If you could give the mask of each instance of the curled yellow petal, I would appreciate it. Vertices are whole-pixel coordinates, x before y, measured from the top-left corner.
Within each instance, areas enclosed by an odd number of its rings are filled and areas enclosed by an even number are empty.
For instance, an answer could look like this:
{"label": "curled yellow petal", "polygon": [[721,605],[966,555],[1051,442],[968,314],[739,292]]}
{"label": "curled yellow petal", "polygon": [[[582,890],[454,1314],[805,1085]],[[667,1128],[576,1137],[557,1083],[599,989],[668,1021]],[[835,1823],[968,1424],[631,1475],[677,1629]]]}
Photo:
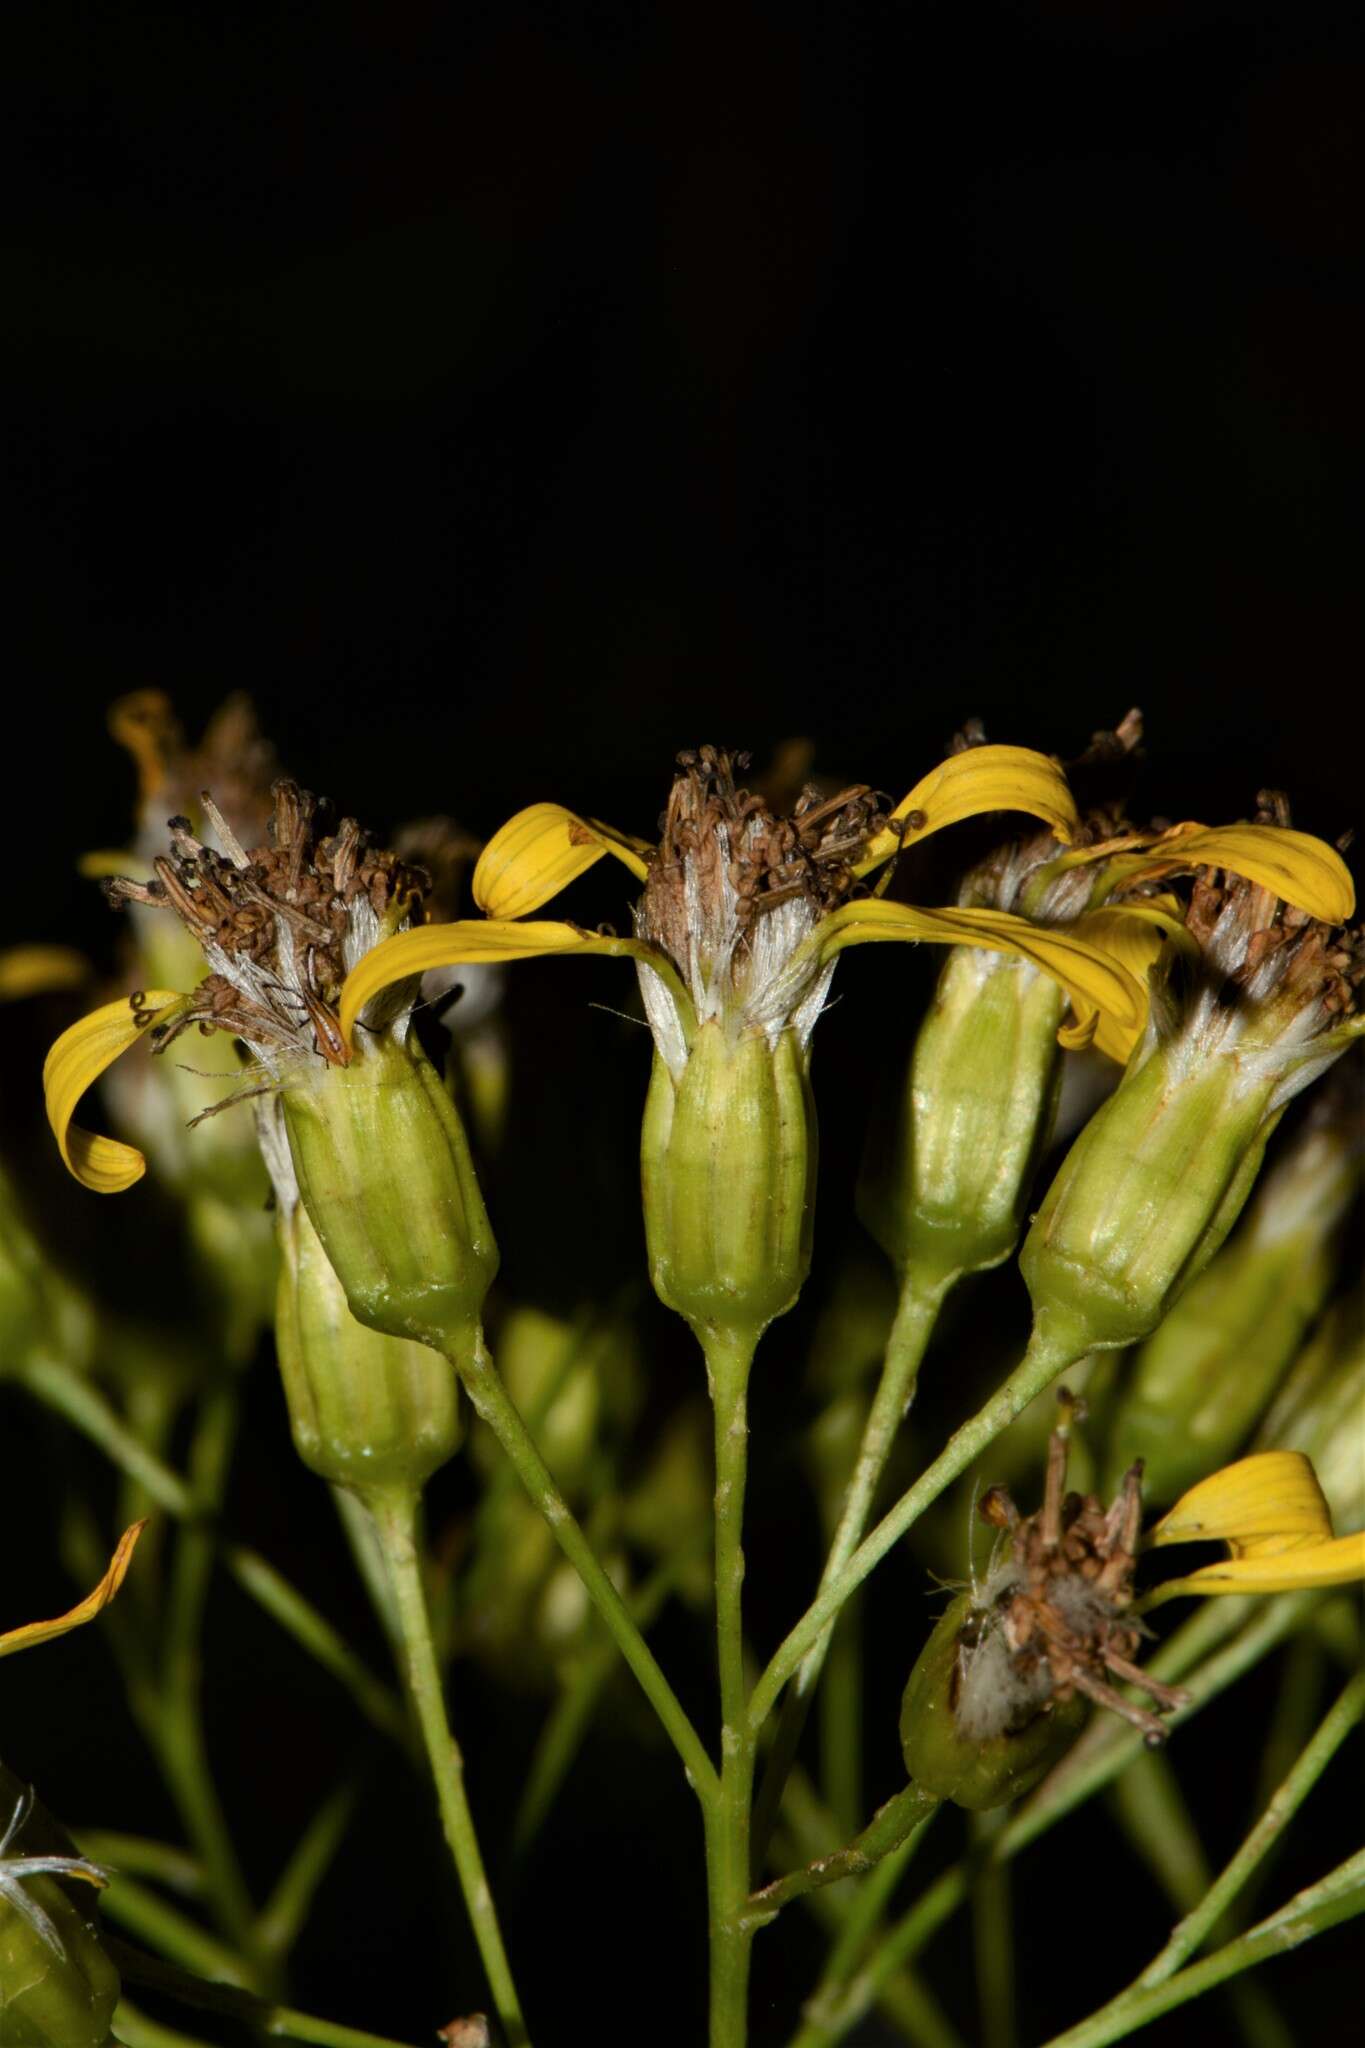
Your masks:
{"label": "curled yellow petal", "polygon": [[1203,866],[1219,867],[1263,886],[1284,901],[1331,925],[1346,922],[1355,912],[1355,892],[1351,877],[1339,854],[1323,840],[1291,828],[1274,825],[1240,824],[1211,828],[1189,820],[1151,838],[1135,835],[1081,849],[1064,857],[1060,866],[1106,861],[1104,884],[1107,891],[1129,882],[1148,880]]}
{"label": "curled yellow petal", "polygon": [[115,1596],[127,1572],[138,1540],[146,1524],[145,1520],[140,1520],[128,1528],[121,1537],[105,1574],[93,1590],[77,1606],[53,1620],[31,1623],[0,1635],[0,1656],[6,1656],[66,1633],[95,1618]]}
{"label": "curled yellow petal", "polygon": [[826,959],[849,945],[883,941],[923,941],[940,944],[962,944],[1011,953],[1026,960],[1064,988],[1078,1014],[1099,1013],[1125,1035],[1136,1035],[1142,1028],[1146,1007],[1146,993],[1122,962],[1063,928],[1043,927],[1007,913],[979,907],[924,908],[874,898],[847,903],[822,920],[794,957],[789,973],[808,961],[810,950]]}
{"label": "curled yellow petal", "polygon": [[347,978],[342,990],[338,1015],[343,1036],[350,1043],[357,1018],[367,1002],[383,988],[435,968],[478,963],[493,964],[556,954],[633,956],[645,959],[670,982],[677,981],[673,969],[646,941],[589,933],[568,922],[500,920],[489,918],[428,925],[394,935],[367,953]]}
{"label": "curled yellow petal", "polygon": [[1189,1490],[1152,1531],[1149,1541],[1156,1546],[1195,1541],[1226,1540],[1237,1559],[1263,1558],[1331,1543],[1333,1536],[1331,1513],[1310,1460],[1299,1451],[1270,1451],[1251,1455],[1209,1476]]}
{"label": "curled yellow petal", "polygon": [[1060,1043],[1071,1048],[1094,1044],[1098,1050],[1123,1065],[1141,1038],[1146,1022],[1146,994],[1149,971],[1169,942],[1194,951],[1198,949],[1175,903],[1145,903],[1109,906],[1084,914],[1068,927],[1071,935],[1107,954],[1130,973],[1144,993],[1143,1015],[1135,1029],[1126,1028],[1112,1013],[1074,1003],[1076,1019],[1059,1033]]}
{"label": "curled yellow petal", "polygon": [[1365,1579],[1365,1531],[1288,1551],[1235,1557],[1204,1567],[1182,1579],[1166,1582],[1158,1589],[1156,1598],[1143,1604],[1148,1608],[1176,1595],[1265,1595],[1353,1583]]}
{"label": "curled yellow petal", "polygon": [[16,1000],[27,996],[77,987],[89,977],[90,966],[82,955],[72,949],[56,945],[31,945],[0,951],[0,1001]]}
{"label": "curled yellow petal", "polygon": [[85,1131],[71,1122],[78,1104],[88,1087],[153,1024],[169,1021],[169,1011],[188,1000],[172,991],[143,991],[99,1008],[68,1028],[51,1047],[44,1065],[43,1080],[48,1118],[64,1161],[75,1177],[95,1192],[116,1193],[133,1184],[146,1170],[142,1154],[130,1145]]}
{"label": "curled yellow petal", "polygon": [[1060,767],[1048,757],[1031,749],[1000,745],[969,748],[944,760],[919,781],[891,814],[892,823],[868,843],[854,872],[863,875],[906,846],[976,814],[998,811],[1021,811],[1042,819],[1063,843],[1069,842],[1080,825],[1075,804]]}
{"label": "curled yellow petal", "polygon": [[595,821],[587,821],[555,803],[538,803],[519,812],[495,833],[477,862],[471,884],[476,902],[491,918],[518,918],[536,909],[608,853],[622,861],[641,882],[646,878],[648,846]]}

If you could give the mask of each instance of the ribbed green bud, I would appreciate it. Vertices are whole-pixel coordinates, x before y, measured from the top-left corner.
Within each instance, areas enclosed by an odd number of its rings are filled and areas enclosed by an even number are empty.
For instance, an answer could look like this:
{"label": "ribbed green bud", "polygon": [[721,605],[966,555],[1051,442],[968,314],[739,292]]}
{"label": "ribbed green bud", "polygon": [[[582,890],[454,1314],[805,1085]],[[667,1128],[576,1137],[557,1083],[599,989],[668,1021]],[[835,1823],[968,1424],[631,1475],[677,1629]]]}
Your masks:
{"label": "ribbed green bud", "polygon": [[1219,1249],[1251,1190],[1273,1122],[1274,1080],[1250,1081],[1233,1058],[1196,1058],[1179,1042],[1157,1046],[1090,1119],[1059,1169],[1022,1249],[1020,1263],[1039,1323],[1081,1353],[1139,1341],[1154,1329],[1182,1291]]}
{"label": "ribbed green bud", "polygon": [[359,1034],[351,1065],[310,1067],[283,1095],[285,1124],[300,1192],[356,1319],[378,1331],[440,1346],[472,1341],[498,1254],[462,1126],[445,1086],[415,1040]]}
{"label": "ribbed green bud", "polygon": [[446,1357],[425,1345],[389,1335],[358,1323],[302,1202],[280,1224],[281,1261],[276,1322],[277,1350],[295,1446],[302,1461],[322,1478],[360,1494],[418,1488],[455,1453],[462,1437],[458,1377]]}
{"label": "ribbed green bud", "polygon": [[[972,1593],[963,1593],[954,1600],[932,1633],[911,1674],[903,1698],[900,1727],[903,1756],[910,1777],[922,1790],[976,1812],[1007,1804],[1031,1790],[1068,1749],[1084,1724],[1087,1707],[1078,1695],[1064,1702],[1030,1695],[1010,1670],[1007,1652],[988,1638],[976,1638]],[[985,1727],[1003,1721],[1000,1732],[972,1733],[977,1720]],[[976,1701],[964,1698],[969,1684],[983,1696]]]}
{"label": "ribbed green bud", "polygon": [[736,1331],[756,1337],[768,1323],[794,1305],[810,1261],[816,1160],[816,1123],[805,1058],[792,1031],[783,1030],[774,1048],[763,1030],[743,1029],[733,1039],[720,1018],[700,1026],[678,1081],[657,1053],[642,1123],[642,1184],[650,1274],[658,1296],[698,1331]]}
{"label": "ribbed green bud", "polygon": [[1312,1460],[1339,1535],[1365,1528],[1365,1455],[1362,1451],[1361,1423],[1365,1413],[1365,1298],[1360,1289],[1332,1307],[1295,1364],[1263,1422],[1255,1443],[1258,1450],[1299,1450]]}
{"label": "ribbed green bud", "polygon": [[1137,1456],[1145,1460],[1145,1490],[1150,1501],[1172,1501],[1198,1479],[1226,1463],[1240,1447],[1291,1365],[1333,1285],[1336,1235],[1359,1182],[1357,1149],[1351,1132],[1338,1126],[1311,1129],[1263,1181],[1246,1218],[1215,1259],[1194,1280],[1121,1376],[1109,1461],[1113,1484]]}
{"label": "ribbed green bud", "polygon": [[954,947],[940,975],[934,1001],[917,1034],[893,1118],[873,1135],[857,1198],[860,1218],[897,1268],[931,1287],[999,1264],[1014,1250],[1032,1177],[1051,1128],[1062,1062],[1056,1036],[1066,999],[1055,983],[1026,963],[970,947]]}
{"label": "ribbed green bud", "polygon": [[[25,1874],[13,1868],[18,1859],[77,1856],[75,1845],[41,1808],[36,1808],[4,1854],[16,1887],[49,1925],[47,1932],[0,1890],[0,2041],[4,2048],[106,2048],[112,2040],[110,2026],[120,1994],[119,1976],[101,1945],[96,1914],[97,1890],[87,1881],[45,1873]],[[0,1812],[7,1823],[26,1791],[12,1772],[0,1765]]]}

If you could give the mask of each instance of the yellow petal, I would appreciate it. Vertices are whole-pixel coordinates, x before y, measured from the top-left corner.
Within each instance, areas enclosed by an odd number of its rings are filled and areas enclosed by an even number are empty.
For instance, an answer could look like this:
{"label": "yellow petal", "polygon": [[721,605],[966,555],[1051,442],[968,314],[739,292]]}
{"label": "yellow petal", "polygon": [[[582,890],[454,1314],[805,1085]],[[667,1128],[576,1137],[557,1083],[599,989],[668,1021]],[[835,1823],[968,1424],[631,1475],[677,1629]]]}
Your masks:
{"label": "yellow petal", "polygon": [[997,811],[1022,811],[1042,819],[1065,844],[1080,826],[1074,802],[1060,767],[1049,758],[1031,749],[991,744],[966,750],[945,759],[920,781],[891,813],[893,824],[869,841],[855,870],[860,876],[889,858],[904,845],[912,844],[947,826],[978,814]]}
{"label": "yellow petal", "polygon": [[0,952],[0,1002],[79,986],[90,976],[89,963],[75,950],[55,945],[31,945]]}
{"label": "yellow petal", "polygon": [[1076,850],[1058,863],[1063,866],[1106,860],[1105,889],[1204,866],[1220,867],[1263,886],[1284,901],[1331,925],[1346,922],[1355,912],[1355,891],[1349,872],[1337,851],[1320,839],[1287,827],[1244,824],[1210,828],[1188,820],[1147,841],[1139,835]]}
{"label": "yellow petal", "polygon": [[1062,1044],[1073,1048],[1093,1043],[1100,1052],[1124,1065],[1145,1029],[1148,973],[1169,941],[1186,949],[1198,950],[1173,899],[1164,903],[1150,902],[1103,907],[1083,915],[1067,927],[1073,936],[1103,952],[1128,970],[1144,993],[1143,1018],[1134,1031],[1123,1027],[1113,1015],[1092,1007],[1084,1010],[1076,1004],[1076,1020],[1058,1035]]}
{"label": "yellow petal", "polygon": [[557,804],[539,803],[520,811],[494,834],[478,860],[471,883],[476,903],[492,918],[517,918],[539,907],[608,853],[617,857],[643,882],[647,873],[647,846],[595,821],[586,821]]}
{"label": "yellow petal", "polygon": [[1237,1558],[1267,1557],[1332,1542],[1331,1514],[1310,1459],[1298,1451],[1272,1451],[1251,1455],[1201,1481],[1188,1491],[1153,1530],[1149,1540],[1155,1546],[1194,1541],[1222,1540],[1228,1542]]}
{"label": "yellow petal", "polygon": [[143,857],[136,853],[117,849],[93,849],[81,855],[77,862],[77,872],[85,879],[98,880],[117,877],[125,877],[145,882],[153,879],[154,871]]}
{"label": "yellow petal", "polygon": [[1365,1531],[1281,1553],[1265,1553],[1233,1558],[1207,1566],[1183,1578],[1164,1583],[1149,1606],[1179,1594],[1210,1595],[1249,1595],[1299,1591],[1365,1580]]}
{"label": "yellow petal", "polygon": [[400,933],[370,950],[348,976],[343,987],[338,1013],[342,1034],[350,1044],[356,1019],[367,1002],[383,988],[435,968],[478,963],[492,964],[555,954],[630,956],[644,959],[672,985],[677,979],[667,960],[645,941],[591,934],[568,922],[498,920],[489,918],[428,925]]}
{"label": "yellow petal", "polygon": [[1004,912],[975,907],[926,908],[868,898],[845,904],[824,919],[794,956],[790,972],[808,961],[811,950],[826,959],[851,944],[896,940],[968,945],[1015,954],[1032,964],[1064,988],[1078,1012],[1099,1012],[1125,1034],[1139,1033],[1145,1015],[1146,993],[1122,963],[1063,928],[1043,927]]}
{"label": "yellow petal", "polygon": [[145,1160],[135,1148],[110,1138],[93,1135],[72,1124],[73,1113],[87,1088],[153,1024],[169,1021],[169,1011],[188,1000],[172,991],[152,990],[115,1001],[87,1015],[63,1033],[48,1052],[43,1074],[47,1114],[64,1161],[77,1180],[98,1193],[115,1193],[133,1184],[145,1172]]}
{"label": "yellow petal", "polygon": [[0,1656],[6,1656],[66,1633],[95,1618],[115,1596],[128,1570],[136,1544],[147,1522],[140,1520],[125,1531],[118,1544],[106,1573],[89,1595],[70,1611],[52,1620],[29,1624],[0,1635]]}
{"label": "yellow petal", "polygon": [[146,688],[129,693],[113,702],[108,713],[108,726],[113,737],[133,755],[138,771],[142,802],[153,800],[166,783],[172,762],[184,751],[184,736],[169,699],[161,690]]}

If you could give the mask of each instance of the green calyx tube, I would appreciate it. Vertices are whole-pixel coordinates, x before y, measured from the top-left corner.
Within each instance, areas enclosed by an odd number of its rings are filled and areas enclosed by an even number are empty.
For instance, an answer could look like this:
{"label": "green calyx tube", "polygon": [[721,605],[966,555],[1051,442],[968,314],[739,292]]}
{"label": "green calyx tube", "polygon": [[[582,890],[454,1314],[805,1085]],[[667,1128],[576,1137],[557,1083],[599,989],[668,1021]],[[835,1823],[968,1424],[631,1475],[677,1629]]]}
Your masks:
{"label": "green calyx tube", "polygon": [[1057,985],[1028,964],[971,947],[954,947],[941,972],[932,1005],[918,1031],[894,1114],[874,1136],[858,1190],[858,1215],[900,1272],[913,1272],[922,1285],[947,1284],[965,1274],[995,1267],[1011,1254],[1017,1240],[1030,1184],[1052,1123],[1062,1060],[1056,1034],[1066,1002]]}
{"label": "green calyx tube", "polygon": [[280,1219],[281,1264],[276,1323],[277,1350],[295,1447],[304,1464],[324,1479],[360,1495],[419,1487],[455,1453],[462,1435],[458,1377],[447,1359],[432,1348],[367,1327],[356,1320],[306,1209],[302,1203]]}
{"label": "green calyx tube", "polygon": [[678,1080],[657,1053],[644,1113],[641,1151],[644,1212],[651,1279],[662,1302],[684,1317],[704,1341],[706,1333],[747,1332],[754,1336],[794,1304],[810,1265],[816,1161],[816,1122],[805,1057],[792,1031],[783,1029],[773,1046],[764,1030],[746,1028],[733,1036],[722,1019],[712,1019],[699,1027]]}
{"label": "green calyx tube", "polygon": [[357,1321],[388,1335],[448,1348],[474,1342],[484,1299],[497,1267],[497,1251],[462,1125],[446,1088],[414,1038],[390,1032],[368,1038],[361,1032],[350,1065],[325,1067],[283,1092],[284,1121],[301,1198]]}

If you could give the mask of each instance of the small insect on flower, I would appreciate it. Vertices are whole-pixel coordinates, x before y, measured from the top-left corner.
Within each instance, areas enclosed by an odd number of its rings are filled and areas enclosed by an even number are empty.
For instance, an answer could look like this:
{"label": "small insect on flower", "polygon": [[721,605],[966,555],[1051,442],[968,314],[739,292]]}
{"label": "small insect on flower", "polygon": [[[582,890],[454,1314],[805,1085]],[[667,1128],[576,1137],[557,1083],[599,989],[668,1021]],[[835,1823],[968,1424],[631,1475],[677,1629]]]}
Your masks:
{"label": "small insect on flower", "polygon": [[[1150,1678],[1135,1662],[1143,1631],[1131,1612],[1142,1509],[1140,1460],[1129,1469],[1117,1497],[1107,1509],[1096,1497],[1065,1491],[1069,1419],[1051,1437],[1043,1507],[1034,1515],[1022,1518],[1004,1487],[993,1487],[981,1498],[979,1513],[1008,1540],[1008,1557],[950,1607],[923,1651],[906,1689],[901,1720],[902,1744],[909,1775],[926,1790],[977,1811],[1020,1797],[1056,1762],[1080,1730],[1087,1700],[1107,1708],[1139,1728],[1150,1746],[1159,1746],[1167,1732],[1158,1716],[1183,1704],[1189,1695]],[[1143,1688],[1157,1712],[1131,1703],[1115,1689],[1115,1679]]]}

